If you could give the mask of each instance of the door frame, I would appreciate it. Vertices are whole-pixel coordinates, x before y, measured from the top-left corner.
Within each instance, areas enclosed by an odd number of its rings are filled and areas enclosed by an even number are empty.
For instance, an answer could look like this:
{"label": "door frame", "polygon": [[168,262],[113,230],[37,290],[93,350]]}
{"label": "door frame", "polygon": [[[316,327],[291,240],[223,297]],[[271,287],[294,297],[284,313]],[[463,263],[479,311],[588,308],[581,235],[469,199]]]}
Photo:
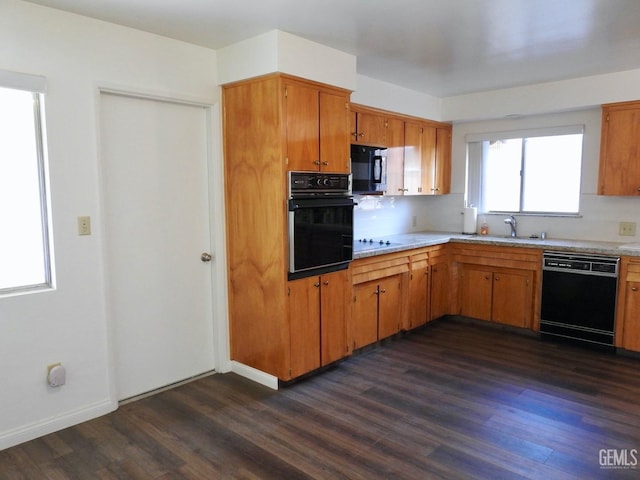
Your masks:
{"label": "door frame", "polygon": [[[178,94],[166,94],[103,84],[96,87],[94,99],[95,105],[98,176],[99,219],[100,232],[106,232],[105,209],[106,204],[103,171],[101,128],[101,96],[106,94],[145,100],[157,101],[204,108],[207,140],[207,158],[209,223],[210,227],[211,251],[213,258],[211,272],[212,300],[213,364],[214,372],[225,373],[231,371],[229,339],[226,264],[226,228],[224,196],[224,175],[222,133],[221,88],[217,87],[215,99],[203,99],[188,97]],[[108,239],[104,234],[100,239],[102,243],[101,250],[101,259],[103,267],[103,283],[105,306],[108,377],[108,387],[109,397],[113,410],[119,406],[117,390],[116,370],[115,322],[111,311],[110,270],[108,259]]]}

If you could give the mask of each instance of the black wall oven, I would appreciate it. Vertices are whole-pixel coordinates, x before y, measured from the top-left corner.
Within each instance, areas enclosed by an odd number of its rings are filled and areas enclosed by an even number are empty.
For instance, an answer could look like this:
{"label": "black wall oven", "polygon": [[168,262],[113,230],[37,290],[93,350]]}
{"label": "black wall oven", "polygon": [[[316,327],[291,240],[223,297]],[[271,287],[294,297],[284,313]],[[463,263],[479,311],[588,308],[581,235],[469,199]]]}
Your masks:
{"label": "black wall oven", "polygon": [[353,258],[353,212],[355,203],[351,194],[350,174],[336,174],[301,172],[289,172],[288,228],[289,260],[289,280],[345,269]]}

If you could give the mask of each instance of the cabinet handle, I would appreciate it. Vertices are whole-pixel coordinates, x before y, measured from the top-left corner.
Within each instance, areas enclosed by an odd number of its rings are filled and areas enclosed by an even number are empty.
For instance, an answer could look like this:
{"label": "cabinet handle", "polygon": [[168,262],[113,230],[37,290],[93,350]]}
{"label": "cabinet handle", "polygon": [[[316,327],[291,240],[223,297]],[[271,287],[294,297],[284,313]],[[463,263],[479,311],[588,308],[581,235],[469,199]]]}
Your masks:
{"label": "cabinet handle", "polygon": [[637,187],[637,191],[640,192],[640,187]]}
{"label": "cabinet handle", "polygon": [[639,289],[637,287],[631,287],[631,291],[635,292]]}
{"label": "cabinet handle", "polygon": [[361,138],[365,136],[365,133],[363,132],[361,132],[356,135],[360,137],[361,137]]}
{"label": "cabinet handle", "polygon": [[375,295],[379,295],[380,293],[380,292],[378,289],[375,291],[374,292]]}
{"label": "cabinet handle", "polygon": [[497,281],[501,280],[500,279],[500,277],[496,276],[495,279]]}
{"label": "cabinet handle", "polygon": [[489,280],[490,279],[489,275],[485,275],[485,278],[484,276],[485,280]]}
{"label": "cabinet handle", "polygon": [[321,163],[325,166],[328,166],[329,164],[329,162],[328,161],[324,161]]}
{"label": "cabinet handle", "polygon": [[324,282],[323,280],[323,285],[327,286],[329,285],[329,281],[325,280]]}
{"label": "cabinet handle", "polygon": [[320,285],[320,283],[314,283],[314,287],[319,287]]}
{"label": "cabinet handle", "polygon": [[320,161],[318,160],[317,160],[313,162],[315,165],[320,165]]}
{"label": "cabinet handle", "polygon": [[382,293],[386,293],[386,289],[383,289],[379,292]]}

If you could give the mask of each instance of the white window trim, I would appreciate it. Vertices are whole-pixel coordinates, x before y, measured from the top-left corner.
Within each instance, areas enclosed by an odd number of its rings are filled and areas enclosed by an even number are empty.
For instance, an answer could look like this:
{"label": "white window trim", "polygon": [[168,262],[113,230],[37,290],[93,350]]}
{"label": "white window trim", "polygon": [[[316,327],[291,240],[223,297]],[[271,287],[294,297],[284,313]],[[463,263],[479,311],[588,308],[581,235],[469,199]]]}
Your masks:
{"label": "white window trim", "polygon": [[0,87],[8,88],[27,91],[35,93],[45,94],[47,89],[47,84],[46,77],[36,75],[14,72],[4,70],[0,69]]}

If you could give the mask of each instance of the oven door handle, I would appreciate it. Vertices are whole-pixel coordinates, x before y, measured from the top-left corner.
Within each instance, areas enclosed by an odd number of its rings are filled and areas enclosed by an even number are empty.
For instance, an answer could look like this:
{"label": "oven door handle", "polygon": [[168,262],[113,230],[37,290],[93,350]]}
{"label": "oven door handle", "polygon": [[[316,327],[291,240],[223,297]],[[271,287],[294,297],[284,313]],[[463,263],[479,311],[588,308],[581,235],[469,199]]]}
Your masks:
{"label": "oven door handle", "polygon": [[358,204],[353,199],[349,198],[350,199],[290,199],[288,202],[288,209],[290,212],[305,208],[314,208],[337,207],[344,207],[354,206]]}

